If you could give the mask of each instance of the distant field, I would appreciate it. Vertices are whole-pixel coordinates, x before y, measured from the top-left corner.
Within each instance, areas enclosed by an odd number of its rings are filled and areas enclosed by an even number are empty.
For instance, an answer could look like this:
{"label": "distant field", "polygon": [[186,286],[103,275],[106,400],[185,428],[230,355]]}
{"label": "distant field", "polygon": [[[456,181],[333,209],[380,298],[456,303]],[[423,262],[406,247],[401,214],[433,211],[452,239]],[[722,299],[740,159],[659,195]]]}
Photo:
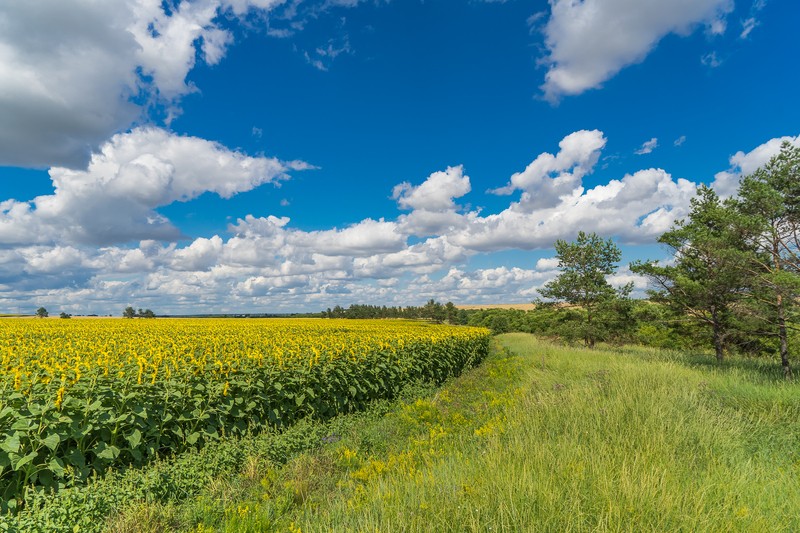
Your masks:
{"label": "distant field", "polygon": [[528,311],[533,310],[536,306],[532,303],[521,303],[517,304],[491,304],[471,305],[467,304],[459,305],[461,304],[455,306],[459,309],[469,310],[484,309],[516,309]]}

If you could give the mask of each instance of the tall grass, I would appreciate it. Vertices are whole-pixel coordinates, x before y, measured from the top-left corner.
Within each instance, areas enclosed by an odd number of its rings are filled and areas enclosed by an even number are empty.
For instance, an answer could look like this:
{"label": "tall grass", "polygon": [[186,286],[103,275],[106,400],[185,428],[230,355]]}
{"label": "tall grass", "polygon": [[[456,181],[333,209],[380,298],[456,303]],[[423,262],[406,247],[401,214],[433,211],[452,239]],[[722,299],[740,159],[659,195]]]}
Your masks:
{"label": "tall grass", "polygon": [[338,441],[291,463],[280,474],[249,472],[254,479],[263,478],[222,512],[195,516],[200,529],[235,531],[381,531],[385,532],[514,531],[800,531],[800,388],[752,361],[734,361],[722,367],[706,364],[705,356],[661,352],[646,349],[590,350],[560,347],[521,333],[500,336],[504,348],[482,365],[430,397],[406,404]]}
{"label": "tall grass", "polygon": [[368,478],[355,498],[336,498],[323,507],[302,507],[294,525],[305,531],[668,531],[795,531],[800,529],[800,492],[798,454],[800,399],[797,386],[769,380],[758,368],[727,366],[720,371],[677,356],[659,358],[652,350],[622,356],[611,351],[593,351],[555,347],[526,335],[504,335],[503,344],[525,359],[524,373],[510,401],[504,391],[486,390],[486,401],[500,400],[503,408],[477,429],[421,456],[412,476],[397,467]]}

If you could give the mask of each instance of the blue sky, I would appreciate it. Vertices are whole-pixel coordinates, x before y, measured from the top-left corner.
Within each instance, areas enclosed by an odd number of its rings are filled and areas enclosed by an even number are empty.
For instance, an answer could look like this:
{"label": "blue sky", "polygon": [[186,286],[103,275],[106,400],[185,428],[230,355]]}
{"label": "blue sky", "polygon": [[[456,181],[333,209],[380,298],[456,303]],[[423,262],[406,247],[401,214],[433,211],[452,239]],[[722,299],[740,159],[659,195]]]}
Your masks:
{"label": "blue sky", "polygon": [[420,305],[430,298],[458,303],[507,303],[532,301],[538,287],[556,275],[552,244],[586,229],[616,239],[625,256],[614,282],[634,281],[641,292],[646,284],[626,270],[632,258],[667,258],[655,239],[685,213],[698,183],[712,184],[722,196],[734,194],[738,178],[766,162],[783,140],[800,143],[799,71],[793,49],[800,4],[787,0],[553,0],[546,2],[295,0],[128,0],[111,3],[72,0],[45,2],[4,2],[0,7],[0,311],[31,312],[42,304],[52,312],[119,314],[127,304],[161,313],[314,311],[354,303]]}

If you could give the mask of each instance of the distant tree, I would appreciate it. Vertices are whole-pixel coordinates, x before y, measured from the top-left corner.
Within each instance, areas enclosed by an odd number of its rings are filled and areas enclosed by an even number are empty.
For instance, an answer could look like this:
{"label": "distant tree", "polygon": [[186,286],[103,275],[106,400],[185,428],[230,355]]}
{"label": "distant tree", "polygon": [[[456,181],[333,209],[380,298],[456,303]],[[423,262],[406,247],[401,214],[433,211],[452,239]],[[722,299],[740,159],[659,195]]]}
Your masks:
{"label": "distant tree", "polygon": [[570,242],[559,240],[555,242],[556,255],[559,261],[558,267],[561,271],[557,278],[547,283],[538,292],[544,298],[580,306],[586,312],[579,330],[586,346],[593,347],[597,339],[601,336],[603,325],[595,320],[598,310],[618,298],[627,296],[632,289],[632,285],[627,285],[618,291],[609,284],[606,277],[615,273],[622,253],[611,239],[603,239],[594,233],[587,234],[580,230],[576,241]]}
{"label": "distant tree", "polygon": [[45,307],[39,307],[36,312],[36,316],[39,318],[45,318],[49,316],[49,314]]}
{"label": "distant tree", "polygon": [[124,309],[122,316],[125,318],[131,319],[135,317],[136,316],[136,312],[133,307],[129,306]]}
{"label": "distant tree", "polygon": [[721,202],[714,190],[706,186],[701,186],[691,201],[691,211],[686,219],[677,221],[657,240],[669,247],[675,255],[671,264],[662,264],[652,261],[638,261],[631,264],[631,271],[648,277],[655,290],[651,293],[655,300],[665,302],[676,311],[709,328],[717,360],[722,361],[729,336],[737,329],[735,310],[746,291],[748,281],[741,268],[746,256],[745,247],[740,232],[736,230],[736,212]]}
{"label": "distant tree", "polygon": [[431,299],[423,306],[421,316],[432,320],[435,322],[440,323],[445,320],[445,310],[444,306],[440,303],[435,301],[434,299]]}
{"label": "distant tree", "polygon": [[636,334],[638,323],[635,313],[635,302],[630,296],[633,286],[630,284],[617,290],[616,296],[602,303],[598,308],[595,318],[596,322],[601,325],[599,331],[607,342],[619,345],[632,341]]}
{"label": "distant tree", "polygon": [[59,316],[62,319],[69,319],[73,316],[72,315],[62,311]]}
{"label": "distant tree", "polygon": [[445,321],[451,324],[454,324],[458,322],[458,310],[453,303],[448,301],[445,305],[444,310],[445,317]]}
{"label": "distant tree", "polygon": [[512,328],[507,313],[500,312],[495,314],[491,315],[489,320],[488,327],[496,334],[506,333],[512,331]]}
{"label": "distant tree", "polygon": [[407,319],[428,319],[440,323],[444,321],[453,324],[459,323],[466,324],[468,317],[458,309],[449,301],[445,306],[431,298],[423,307],[402,307],[392,306],[392,307],[363,304],[351,304],[346,310],[338,305],[320,312],[318,316],[325,318],[372,319],[402,318]]}
{"label": "distant tree", "polygon": [[155,318],[155,314],[152,310],[148,309],[145,309],[140,315],[141,318]]}

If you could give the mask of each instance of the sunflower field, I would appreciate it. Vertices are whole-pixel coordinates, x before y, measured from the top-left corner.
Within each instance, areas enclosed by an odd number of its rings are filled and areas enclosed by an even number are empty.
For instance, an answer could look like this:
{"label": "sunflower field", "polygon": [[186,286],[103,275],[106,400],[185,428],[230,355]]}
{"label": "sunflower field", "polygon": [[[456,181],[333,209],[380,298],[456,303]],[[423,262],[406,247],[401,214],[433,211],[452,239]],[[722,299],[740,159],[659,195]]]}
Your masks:
{"label": "sunflower field", "polygon": [[78,483],[109,468],[139,466],[160,455],[178,453],[209,441],[285,425],[305,416],[325,418],[363,408],[370,400],[393,397],[405,384],[418,380],[441,382],[482,360],[488,353],[489,330],[401,321],[290,319],[164,319],[157,320],[91,319],[69,320],[5,319],[0,320],[0,505],[3,511],[13,509],[20,493],[28,486],[47,491]]}

